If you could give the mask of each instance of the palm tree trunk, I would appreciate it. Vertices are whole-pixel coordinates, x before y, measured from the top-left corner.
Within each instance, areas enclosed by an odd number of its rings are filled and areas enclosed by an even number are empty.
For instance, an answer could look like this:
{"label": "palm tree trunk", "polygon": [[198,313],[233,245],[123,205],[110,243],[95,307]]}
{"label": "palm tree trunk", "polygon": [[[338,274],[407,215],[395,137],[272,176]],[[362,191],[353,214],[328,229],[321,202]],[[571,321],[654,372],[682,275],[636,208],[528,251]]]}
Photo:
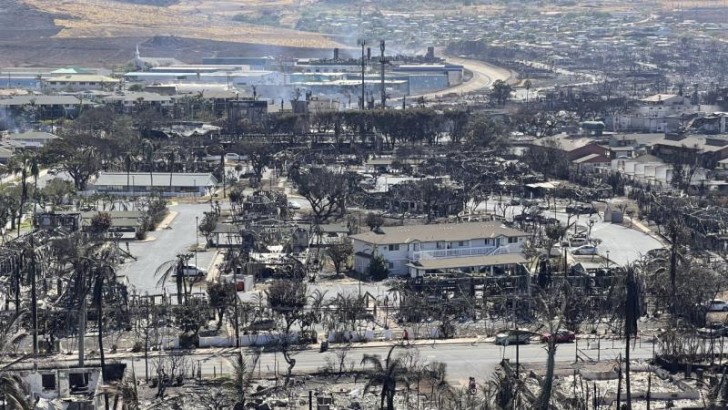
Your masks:
{"label": "palm tree trunk", "polygon": [[178,266],[177,271],[176,279],[177,295],[177,301],[180,306],[183,304],[183,299],[184,293],[183,286],[184,288],[183,279],[184,269]]}
{"label": "palm tree trunk", "polygon": [[20,286],[22,265],[19,265],[15,271],[14,285],[15,299],[15,315],[19,314],[20,310],[20,295],[21,291]]}
{"label": "palm tree trunk", "polygon": [[83,296],[80,302],[79,321],[78,342],[79,356],[79,367],[84,367],[85,363],[85,344],[86,322],[86,298]]}
{"label": "palm tree trunk", "polygon": [[631,394],[630,371],[630,334],[629,330],[626,334],[625,359],[625,376],[626,398],[626,402],[627,410],[631,410],[632,399]]}
{"label": "palm tree trunk", "polygon": [[[544,379],[544,384],[542,387],[538,400],[538,408],[542,410],[548,410],[552,391],[554,371],[555,366],[556,342],[554,336],[549,339],[547,350],[547,364],[546,373]],[[551,334],[555,334],[554,330]]]}
{"label": "palm tree trunk", "polygon": [[[95,296],[97,308],[97,316],[98,338],[101,372],[104,383],[107,383],[105,368],[105,357],[103,343],[103,307],[102,309],[103,301],[103,273],[97,276]],[[105,408],[109,410],[109,403],[108,394],[104,392]]]}
{"label": "palm tree trunk", "polygon": [[394,410],[394,396],[395,392],[392,390],[388,390],[387,395],[387,410]]}
{"label": "palm tree trunk", "polygon": [[[36,278],[36,265],[34,249],[31,249],[30,275],[31,277],[31,303],[32,325],[33,331],[32,336],[33,352],[34,356],[38,356],[38,332],[37,309],[37,301]],[[31,248],[33,245],[33,238],[31,234],[30,241]]]}
{"label": "palm tree trunk", "polygon": [[25,203],[27,199],[27,185],[26,183],[27,173],[24,167],[21,173],[21,194],[20,205],[18,215],[17,232],[17,236],[20,237],[20,232],[22,220],[23,210]]}

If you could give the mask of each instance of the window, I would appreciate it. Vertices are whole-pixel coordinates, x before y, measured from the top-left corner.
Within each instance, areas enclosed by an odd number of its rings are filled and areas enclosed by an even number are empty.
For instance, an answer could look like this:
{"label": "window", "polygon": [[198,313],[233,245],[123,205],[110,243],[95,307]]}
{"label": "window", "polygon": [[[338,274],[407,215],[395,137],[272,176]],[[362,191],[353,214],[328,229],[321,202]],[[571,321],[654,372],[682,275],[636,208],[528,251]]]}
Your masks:
{"label": "window", "polygon": [[459,241],[458,244],[459,247],[463,247],[465,246],[465,242],[463,241]]}
{"label": "window", "polygon": [[444,242],[442,242],[438,241],[437,243],[436,241],[436,248],[439,249],[443,249],[444,245]]}
{"label": "window", "polygon": [[391,251],[399,251],[399,244],[391,244],[388,246],[388,250]]}
{"label": "window", "polygon": [[508,238],[508,242],[509,244],[513,243],[517,243],[518,242],[518,238],[516,237],[510,237]]}
{"label": "window", "polygon": [[72,392],[77,391],[83,390],[87,389],[88,385],[88,373],[69,373],[69,383]]}
{"label": "window", "polygon": [[393,262],[387,262],[388,267],[390,270],[394,268],[394,266]]}
{"label": "window", "polygon": [[56,390],[56,378],[55,374],[42,374],[42,386],[43,390]]}

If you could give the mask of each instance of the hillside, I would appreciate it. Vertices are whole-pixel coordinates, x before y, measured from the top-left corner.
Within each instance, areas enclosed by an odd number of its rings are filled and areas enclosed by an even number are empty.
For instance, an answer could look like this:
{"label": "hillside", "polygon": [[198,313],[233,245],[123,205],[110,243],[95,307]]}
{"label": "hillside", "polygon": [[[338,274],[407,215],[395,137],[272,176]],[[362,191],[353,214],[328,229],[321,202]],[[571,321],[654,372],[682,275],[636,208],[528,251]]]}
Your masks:
{"label": "hillside", "polygon": [[[125,0],[121,1],[101,0],[0,0],[0,66],[39,66],[73,64],[113,66],[124,63],[131,59],[136,44],[140,43],[144,55],[170,56],[193,62],[210,55],[243,55],[247,53],[272,55],[289,54],[298,49],[304,54],[321,55],[339,44],[320,34],[303,32],[279,27],[261,26],[232,20],[234,16],[244,10],[248,12],[256,7],[283,8],[292,6],[293,1],[199,0]],[[155,38],[175,38],[174,46],[167,47],[152,43],[145,47],[146,41]],[[166,4],[161,7],[149,4]],[[306,4],[297,0],[296,4]]]}

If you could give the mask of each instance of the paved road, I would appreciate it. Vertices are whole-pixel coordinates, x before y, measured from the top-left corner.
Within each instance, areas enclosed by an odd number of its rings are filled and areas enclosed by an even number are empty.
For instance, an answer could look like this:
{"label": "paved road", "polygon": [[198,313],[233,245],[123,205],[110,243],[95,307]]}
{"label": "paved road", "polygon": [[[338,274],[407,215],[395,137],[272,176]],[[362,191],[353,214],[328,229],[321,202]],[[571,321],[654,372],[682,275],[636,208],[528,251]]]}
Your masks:
{"label": "paved road", "polygon": [[[491,83],[497,80],[510,81],[513,77],[513,73],[506,69],[492,65],[482,61],[450,56],[444,56],[448,63],[464,65],[462,66],[473,74],[471,79],[458,85],[441,90],[417,95],[408,96],[407,98],[410,102],[417,98],[433,99],[450,94],[463,94],[484,89],[490,86]],[[393,98],[388,100],[392,105],[401,102],[403,98]]]}
{"label": "paved road", "polygon": [[[503,358],[508,359],[512,362],[516,363],[516,346],[504,347],[485,342],[477,343],[461,343],[439,342],[434,345],[428,342],[417,346],[397,348],[398,354],[417,351],[423,363],[438,361],[447,363],[449,380],[454,383],[466,384],[469,377],[475,377],[479,383],[489,380]],[[231,357],[237,349],[229,349],[211,349],[207,351],[198,349],[195,353],[187,355],[188,359],[201,365],[203,376],[231,372],[230,363],[224,358]],[[324,366],[327,357],[336,360],[337,347],[321,354],[315,347],[291,354],[297,362],[293,372],[307,373],[319,370]],[[578,345],[581,360],[612,360],[624,354],[624,344],[620,341],[603,341],[598,354],[596,347],[587,349],[586,341],[580,341]],[[520,363],[533,367],[545,366],[546,354],[543,344],[536,343],[517,347]],[[285,373],[286,365],[280,353],[263,352],[259,364],[259,369],[262,375],[273,374],[277,371],[281,374]],[[347,364],[353,362],[358,368],[364,354],[374,354],[385,357],[390,347],[379,344],[378,346],[357,345],[348,352],[346,359]],[[577,344],[563,344],[558,347],[556,359],[559,363],[570,363],[574,361]],[[121,360],[129,365],[133,362],[138,375],[144,375],[144,361],[141,355],[120,354],[113,357],[117,360]],[[642,345],[638,342],[632,349],[631,356],[633,360],[645,359],[653,357],[652,344],[646,342]],[[252,351],[243,349],[248,355]],[[159,353],[154,352],[150,357]]]}
{"label": "paved road", "polygon": [[[204,212],[210,209],[208,204],[181,204],[170,206],[169,210],[178,213],[169,228],[151,232],[147,235],[154,240],[130,242],[129,251],[139,259],[135,260],[129,260],[119,269],[119,274],[127,276],[130,284],[138,292],[143,293],[158,294],[163,291],[157,284],[158,278],[154,276],[155,270],[164,262],[175,259],[177,254],[190,252],[190,247],[194,245],[196,240],[196,224],[195,217],[202,219]],[[199,267],[208,268],[214,255],[214,251],[200,252],[197,256],[197,263]],[[164,285],[168,292],[175,292],[175,284],[173,280]],[[191,262],[195,263],[194,257]],[[200,241],[204,240],[200,236]]]}

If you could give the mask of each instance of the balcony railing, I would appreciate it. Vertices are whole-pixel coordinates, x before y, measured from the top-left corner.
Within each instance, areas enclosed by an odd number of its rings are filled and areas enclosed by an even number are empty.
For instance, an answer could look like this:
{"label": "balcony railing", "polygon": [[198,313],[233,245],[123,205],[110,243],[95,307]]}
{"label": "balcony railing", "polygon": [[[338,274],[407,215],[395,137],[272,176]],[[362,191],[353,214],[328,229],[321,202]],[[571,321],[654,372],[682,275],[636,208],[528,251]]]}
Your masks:
{"label": "balcony railing", "polygon": [[500,248],[493,246],[488,247],[455,248],[447,249],[442,249],[423,251],[416,251],[411,253],[411,261],[418,261],[422,259],[455,258],[459,257],[491,255]]}

